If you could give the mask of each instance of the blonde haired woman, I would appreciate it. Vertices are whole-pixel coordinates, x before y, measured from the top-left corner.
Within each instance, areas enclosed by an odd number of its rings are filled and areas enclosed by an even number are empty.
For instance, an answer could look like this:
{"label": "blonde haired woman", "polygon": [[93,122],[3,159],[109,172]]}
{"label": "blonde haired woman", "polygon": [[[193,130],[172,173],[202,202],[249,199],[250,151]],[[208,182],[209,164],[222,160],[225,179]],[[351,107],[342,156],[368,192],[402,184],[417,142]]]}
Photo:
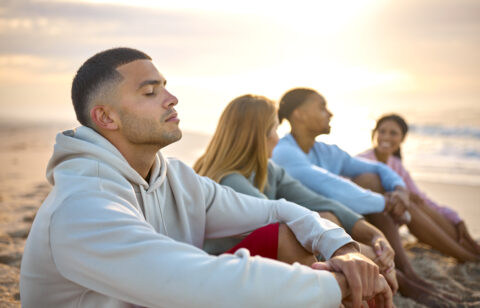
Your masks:
{"label": "blonde haired woman", "polygon": [[[264,96],[244,95],[231,101],[222,114],[215,132],[205,152],[197,161],[194,166],[195,171],[201,175],[209,177],[221,184],[229,186],[238,192],[261,198],[276,199],[283,198],[318,212],[324,217],[344,227],[349,234],[356,240],[363,243],[362,252],[375,261],[386,276],[394,293],[398,287],[394,273],[393,250],[381,232],[363,219],[361,215],[355,213],[341,204],[317,194],[305,187],[299,182],[288,175],[284,169],[269,161],[274,147],[278,141],[276,130],[278,125],[276,104]],[[209,253],[220,253],[230,248],[224,241],[208,242],[205,248]]]}

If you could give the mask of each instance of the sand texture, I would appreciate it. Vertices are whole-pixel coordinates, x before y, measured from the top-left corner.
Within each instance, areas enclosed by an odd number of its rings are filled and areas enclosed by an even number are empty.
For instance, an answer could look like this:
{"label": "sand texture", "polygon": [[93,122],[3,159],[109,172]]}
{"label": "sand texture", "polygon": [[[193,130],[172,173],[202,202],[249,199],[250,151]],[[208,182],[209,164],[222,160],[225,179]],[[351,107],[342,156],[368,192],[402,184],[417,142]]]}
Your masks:
{"label": "sand texture", "polygon": [[[0,160],[1,164],[0,173],[0,307],[20,307],[19,276],[21,259],[26,238],[37,210],[50,190],[50,186],[45,179],[45,168],[52,151],[55,133],[62,129],[71,127],[67,125],[51,124],[23,126],[16,124],[0,123]],[[454,260],[413,241],[406,236],[408,252],[415,268],[421,276],[441,290],[458,296],[463,300],[459,307],[480,307],[480,263],[457,264]],[[467,224],[478,239],[480,233],[478,199],[479,201],[480,187],[429,183],[420,183],[432,198],[438,197],[459,211],[462,217],[466,217]],[[167,156],[176,156],[191,165],[200,154],[209,138],[195,133],[185,133],[181,142],[165,150]],[[394,300],[397,307],[426,307],[396,294]]]}

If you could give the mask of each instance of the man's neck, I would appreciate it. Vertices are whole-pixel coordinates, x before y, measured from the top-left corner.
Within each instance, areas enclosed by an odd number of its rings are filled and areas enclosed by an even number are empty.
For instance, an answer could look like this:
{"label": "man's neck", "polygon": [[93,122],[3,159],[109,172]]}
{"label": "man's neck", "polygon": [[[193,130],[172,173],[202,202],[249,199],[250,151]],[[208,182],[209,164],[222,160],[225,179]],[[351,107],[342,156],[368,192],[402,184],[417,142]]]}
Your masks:
{"label": "man's neck", "polygon": [[294,138],[299,146],[302,150],[304,152],[308,154],[310,150],[313,146],[315,142],[315,136],[305,130],[297,129],[292,128],[291,133],[291,134]]}
{"label": "man's neck", "polygon": [[105,136],[119,151],[124,157],[132,168],[138,172],[145,180],[148,180],[149,174],[152,167],[154,163],[156,154],[161,148],[159,145],[147,144],[149,145],[141,145],[133,144],[129,142],[122,138],[110,138]]}
{"label": "man's neck", "polygon": [[153,151],[143,151],[141,150],[134,153],[130,152],[131,153],[122,153],[125,158],[133,169],[135,169],[144,179],[148,181],[149,176],[150,172],[155,160],[155,155],[157,151],[151,152]]}

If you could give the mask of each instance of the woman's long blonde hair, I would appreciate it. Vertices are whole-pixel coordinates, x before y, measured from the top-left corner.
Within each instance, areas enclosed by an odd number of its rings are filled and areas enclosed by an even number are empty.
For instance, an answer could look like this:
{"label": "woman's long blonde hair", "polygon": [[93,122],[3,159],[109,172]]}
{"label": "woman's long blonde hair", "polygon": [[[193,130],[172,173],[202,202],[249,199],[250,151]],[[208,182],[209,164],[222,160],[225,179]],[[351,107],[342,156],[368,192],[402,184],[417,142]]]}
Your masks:
{"label": "woman's long blonde hair", "polygon": [[267,143],[267,136],[275,124],[276,114],[276,106],[274,102],[266,97],[248,94],[237,98],[230,102],[221,115],[217,128],[205,152],[197,161],[194,165],[194,169],[198,174],[209,177],[218,183],[226,175],[236,172],[248,178],[253,172],[255,175],[254,184],[259,190],[263,192],[267,179],[268,152]]}

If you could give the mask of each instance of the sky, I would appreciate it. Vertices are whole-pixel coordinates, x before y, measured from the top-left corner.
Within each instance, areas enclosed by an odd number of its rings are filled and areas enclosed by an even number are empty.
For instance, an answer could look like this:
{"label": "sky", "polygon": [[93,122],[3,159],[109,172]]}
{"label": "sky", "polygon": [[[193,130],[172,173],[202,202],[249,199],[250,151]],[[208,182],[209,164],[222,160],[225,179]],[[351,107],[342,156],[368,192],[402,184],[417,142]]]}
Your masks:
{"label": "sky", "polygon": [[277,100],[289,89],[300,86],[312,87],[324,95],[335,116],[331,126],[339,131],[355,122],[363,129],[382,113],[395,111],[402,113],[415,121],[436,122],[451,124],[480,125],[480,0],[416,0],[390,1],[386,0],[288,1],[220,1],[214,0],[190,1],[122,1],[0,0],[0,118],[52,121],[75,121],[70,99],[71,80],[79,66],[96,52],[113,47],[126,46],[139,49],[149,54],[168,81],[168,89],[179,98],[178,108],[182,128],[212,134],[223,108],[234,98],[247,93],[260,94]]}

